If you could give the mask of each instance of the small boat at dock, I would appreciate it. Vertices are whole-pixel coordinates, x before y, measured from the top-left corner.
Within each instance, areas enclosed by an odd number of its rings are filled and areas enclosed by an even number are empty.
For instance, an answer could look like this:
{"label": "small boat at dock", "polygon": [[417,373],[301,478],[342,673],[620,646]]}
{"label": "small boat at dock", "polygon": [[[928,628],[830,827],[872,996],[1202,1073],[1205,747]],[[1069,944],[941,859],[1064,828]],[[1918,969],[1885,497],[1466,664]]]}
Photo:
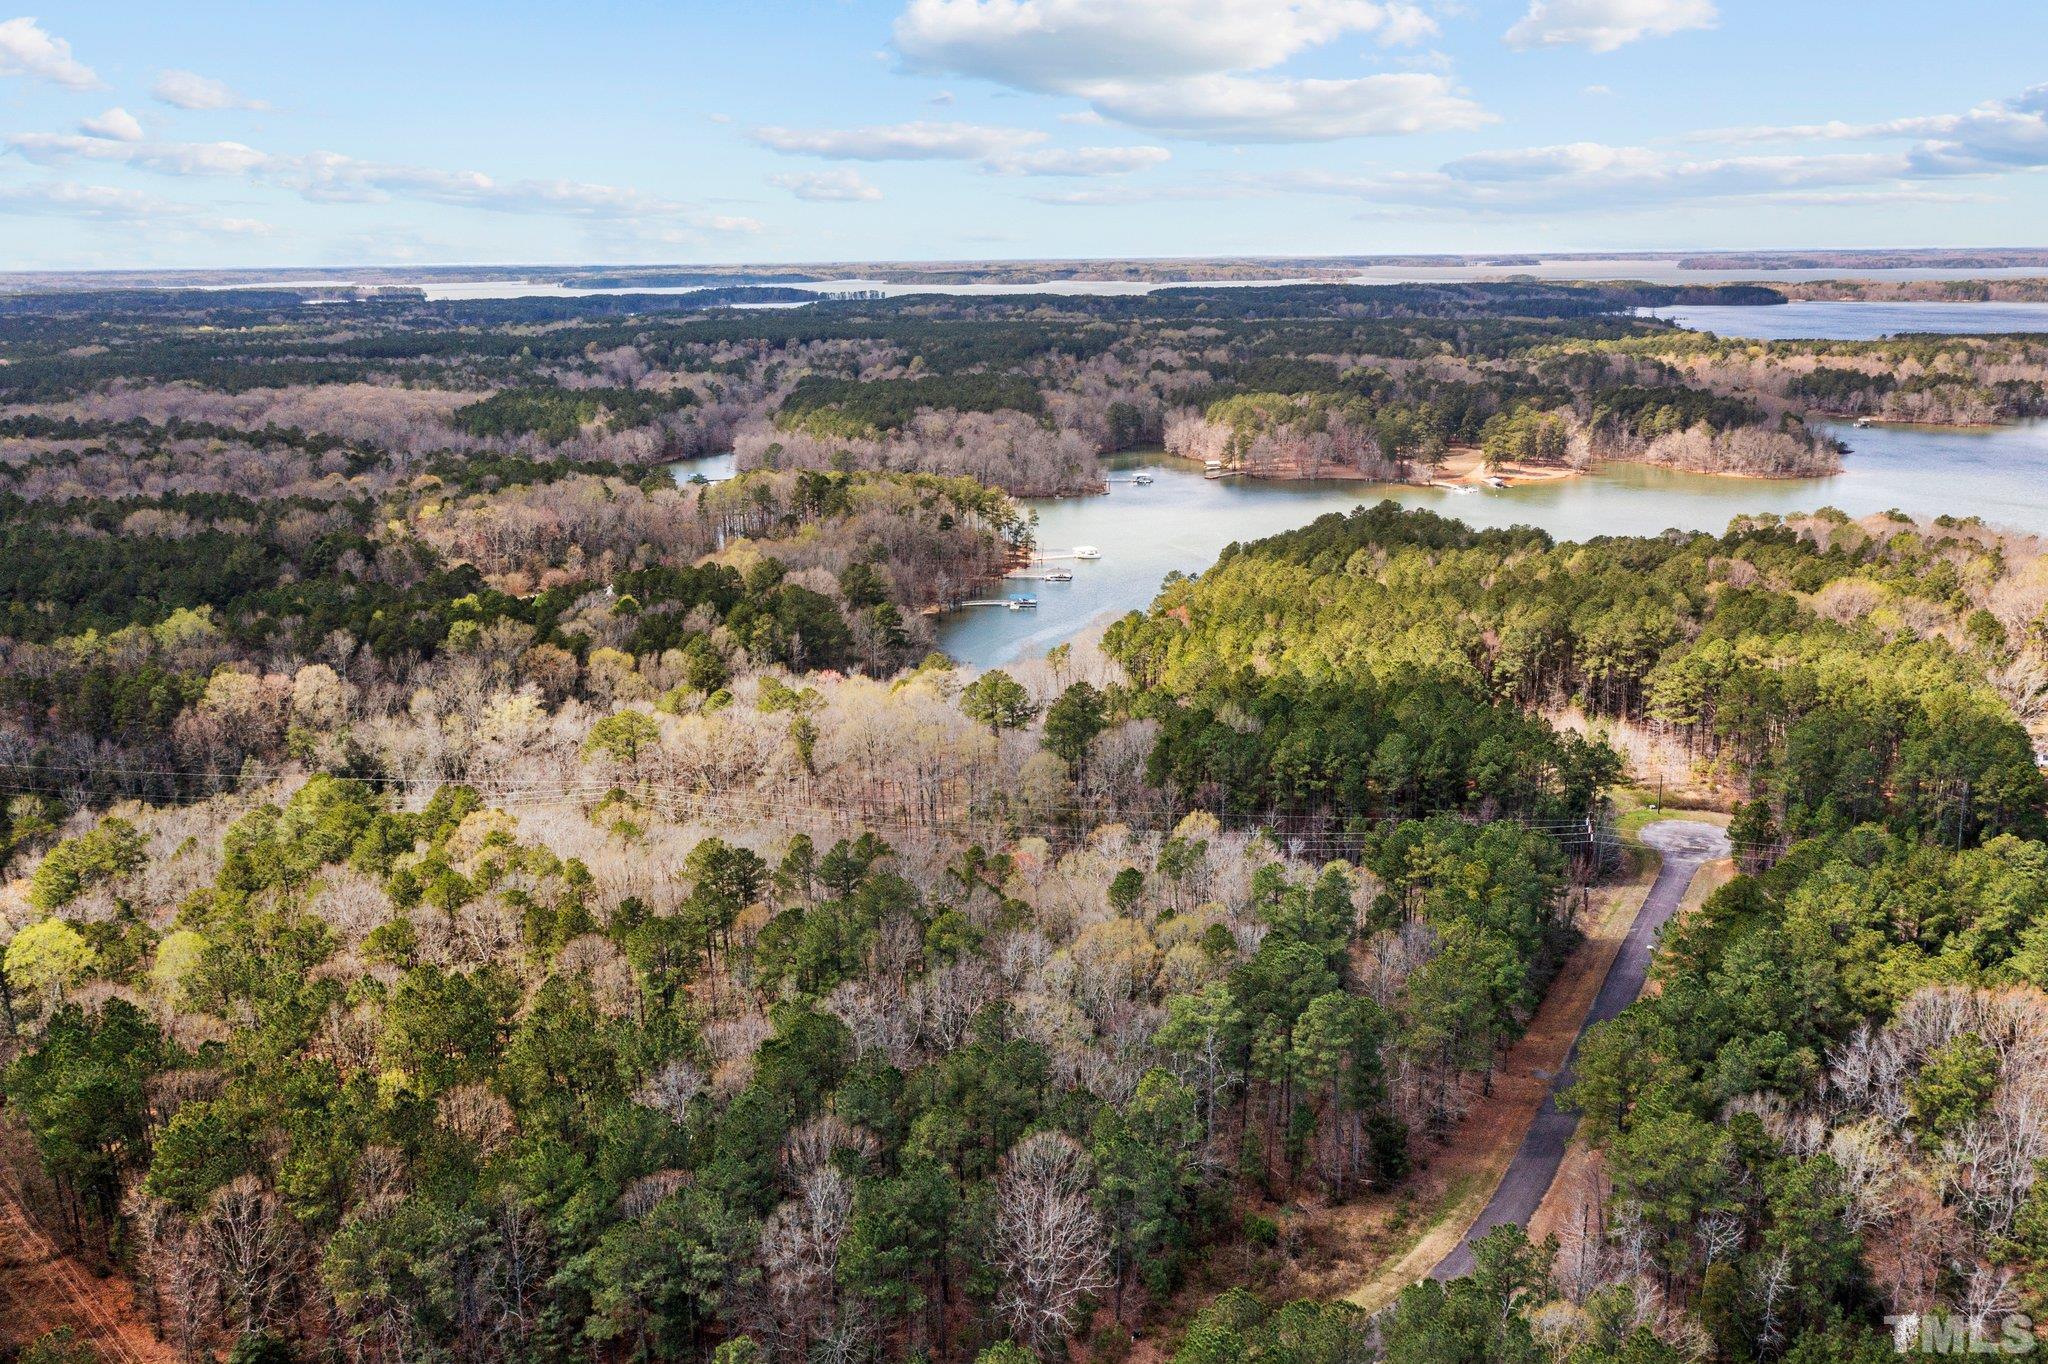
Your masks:
{"label": "small boat at dock", "polygon": [[1074,547],[1072,553],[1074,558],[1084,560],[1093,560],[1101,558],[1101,550],[1095,547],[1083,545]]}
{"label": "small boat at dock", "polygon": [[1154,480],[1152,475],[1142,472],[1135,475],[1132,480],[1133,483],[1139,485],[1150,485]]}
{"label": "small boat at dock", "polygon": [[1036,608],[1038,604],[1036,597],[1031,595],[1011,596],[1007,602],[1008,609],[1013,611]]}

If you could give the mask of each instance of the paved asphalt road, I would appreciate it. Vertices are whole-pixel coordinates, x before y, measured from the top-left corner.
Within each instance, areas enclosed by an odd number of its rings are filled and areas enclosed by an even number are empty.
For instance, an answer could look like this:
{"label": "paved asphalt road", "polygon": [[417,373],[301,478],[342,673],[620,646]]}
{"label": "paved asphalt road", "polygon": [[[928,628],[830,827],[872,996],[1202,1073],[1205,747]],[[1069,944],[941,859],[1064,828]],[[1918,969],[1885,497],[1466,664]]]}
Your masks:
{"label": "paved asphalt road", "polygon": [[[1729,844],[1723,829],[1700,822],[1671,820],[1647,826],[1640,837],[1663,856],[1660,870],[1607,974],[1584,1026],[1611,1019],[1638,996],[1645,981],[1656,933],[1678,907],[1696,871],[1705,863],[1729,856]],[[1511,1223],[1526,1226],[1554,1180],[1577,1122],[1577,1116],[1558,1109],[1555,1094],[1572,1082],[1569,1056],[1491,1199],[1465,1237],[1431,1272],[1431,1278],[1442,1281],[1468,1274],[1474,1266],[1470,1245],[1495,1227]]]}

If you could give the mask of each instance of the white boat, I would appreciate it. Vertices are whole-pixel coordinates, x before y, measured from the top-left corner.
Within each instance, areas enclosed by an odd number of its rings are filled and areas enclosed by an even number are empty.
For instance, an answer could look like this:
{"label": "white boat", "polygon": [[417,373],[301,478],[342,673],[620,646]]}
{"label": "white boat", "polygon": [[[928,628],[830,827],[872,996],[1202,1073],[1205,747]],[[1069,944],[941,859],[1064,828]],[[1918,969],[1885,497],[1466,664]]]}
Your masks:
{"label": "white boat", "polygon": [[1137,473],[1132,480],[1134,484],[1149,485],[1154,481],[1152,476],[1147,473]]}
{"label": "white boat", "polygon": [[1873,425],[1873,419],[1868,417],[1859,417],[1854,424],[1858,429],[1867,428]]}
{"label": "white boat", "polygon": [[1095,547],[1094,546],[1076,546],[1073,550],[1073,558],[1084,560],[1093,560],[1101,558],[1101,550]]}
{"label": "white boat", "polygon": [[1070,570],[1058,569],[1044,575],[1043,580],[1050,582],[1068,582],[1073,580],[1073,574]]}

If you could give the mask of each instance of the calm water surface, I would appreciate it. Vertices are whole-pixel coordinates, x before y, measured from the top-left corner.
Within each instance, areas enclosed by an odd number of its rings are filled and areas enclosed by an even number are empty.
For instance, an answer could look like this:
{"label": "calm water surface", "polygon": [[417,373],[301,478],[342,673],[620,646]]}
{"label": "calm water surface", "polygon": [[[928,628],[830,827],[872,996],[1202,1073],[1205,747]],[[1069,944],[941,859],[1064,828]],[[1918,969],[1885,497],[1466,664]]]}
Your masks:
{"label": "calm water surface", "polygon": [[1644,260],[1618,257],[1542,261],[1522,265],[1470,264],[1443,266],[1400,264],[1368,267],[1349,281],[1356,283],[1437,282],[1487,280],[1520,277],[1551,281],[1638,281],[1667,284],[1706,284],[1740,282],[1806,282],[1835,279],[1919,280],[2033,278],[2048,272],[2039,267],[2004,267],[1980,269],[1932,267],[1871,268],[1851,266],[1829,269],[1771,268],[1725,269],[1685,268],[1677,258]]}
{"label": "calm water surface", "polygon": [[697,478],[715,482],[733,477],[736,471],[736,456],[734,452],[728,451],[677,462],[669,466],[669,471],[678,484],[686,484]]}
{"label": "calm water surface", "polygon": [[[1914,268],[1891,270],[1698,270],[1681,268],[1676,260],[1589,259],[1573,261],[1546,261],[1531,265],[1467,265],[1399,264],[1368,267],[1342,282],[1358,284],[1427,283],[1496,280],[1524,277],[1552,281],[1633,280],[1674,284],[1704,284],[1744,281],[1800,281],[1846,277],[1905,280],[1916,279],[2035,277],[2045,272],[2036,268],[1965,270]],[[914,294],[989,296],[1044,294],[1091,295],[1138,295],[1169,287],[1268,287],[1309,281],[1285,279],[1222,281],[1139,281],[1067,279],[1025,284],[907,284],[855,278],[786,285],[818,293],[875,292],[890,297]],[[693,292],[704,285],[658,288],[572,289],[552,280],[419,282],[429,300],[528,297],[578,297],[602,294],[675,294]]]}
{"label": "calm water surface", "polygon": [[[1229,545],[1290,530],[1323,515],[1390,498],[1405,506],[1427,508],[1483,528],[1533,524],[1561,540],[1658,533],[1667,529],[1720,531],[1738,514],[1807,512],[1830,505],[1856,517],[1895,508],[1915,516],[1978,516],[1995,525],[2048,535],[2048,421],[1999,428],[1829,427],[1851,450],[1842,475],[1809,480],[1759,480],[1697,476],[1627,464],[1608,465],[1586,477],[1461,495],[1441,489],[1342,481],[1283,483],[1238,479],[1207,480],[1190,464],[1155,453],[1108,462],[1111,479],[1107,495],[1024,501],[1037,520],[1038,545],[1050,554],[1089,544],[1103,551],[1100,560],[1060,562],[1075,575],[1068,583],[1016,582],[1003,592],[1036,595],[1037,609],[970,608],[953,613],[939,624],[938,644],[963,663],[987,667],[1034,655],[1128,611],[1148,606],[1168,572],[1200,573]],[[1900,331],[1979,332],[2048,328],[2048,305],[1805,303],[1766,308],[1703,307],[1662,310],[1682,324],[1740,336],[1865,338]],[[677,478],[730,476],[733,458],[727,454],[674,466]],[[1154,478],[1148,486],[1129,481],[1140,468]]]}
{"label": "calm water surface", "polygon": [[[1442,489],[1343,481],[1279,483],[1242,479],[1207,479],[1191,465],[1156,453],[1108,461],[1111,481],[1106,496],[1023,500],[1037,519],[1038,545],[1049,554],[1091,544],[1103,552],[1100,560],[1059,562],[1075,574],[1071,583],[1012,582],[1000,593],[1036,595],[1037,609],[970,608],[954,612],[939,624],[938,645],[964,663],[985,667],[1032,656],[1133,609],[1146,608],[1169,572],[1199,573],[1212,564],[1224,546],[1297,528],[1324,514],[1389,499],[1487,528],[1534,524],[1561,540],[1659,533],[1667,529],[1720,531],[1739,514],[1805,512],[1832,505],[1856,517],[1895,508],[1916,516],[1978,516],[1995,524],[2048,535],[2048,423],[1967,430],[1904,427],[1828,428],[1852,447],[1843,475],[1809,480],[1754,480],[1692,475],[1628,464],[1607,465],[1587,477],[1458,495]],[[731,473],[730,454],[673,466],[679,481],[697,472],[716,479]],[[1129,481],[1140,468],[1154,477],[1148,486]]]}
{"label": "calm water surface", "polygon": [[1796,301],[1789,304],[1751,307],[1715,305],[1681,306],[1642,310],[1685,327],[1713,332],[1723,336],[1759,339],[1826,339],[1865,340],[1908,333],[2048,332],[2048,303],[1851,302]]}
{"label": "calm water surface", "polygon": [[[986,297],[1046,294],[1092,296],[1144,295],[1159,289],[1178,287],[1275,287],[1316,282],[1302,279],[1199,281],[1060,280],[1020,284],[973,283],[955,284],[911,284],[859,278],[847,278],[823,281],[793,282],[778,286],[822,295],[849,293],[873,294],[888,298],[935,294]],[[495,299],[521,297],[579,298],[606,295],[677,295],[697,292],[712,285],[637,287],[573,288],[554,281],[476,281],[468,282],[429,282],[419,285],[428,300]],[[740,307],[800,307],[798,303],[735,304]]]}
{"label": "calm water surface", "polygon": [[[1835,428],[1852,449],[1843,475],[1811,480],[1759,480],[1698,476],[1628,464],[1609,465],[1586,477],[1461,495],[1440,489],[1343,482],[1287,483],[1205,478],[1189,464],[1158,455],[1120,462],[1105,496],[1028,501],[1038,518],[1038,544],[1048,553],[1086,544],[1102,549],[1101,560],[1062,562],[1075,573],[1072,583],[1017,583],[1007,590],[1037,595],[1037,610],[975,608],[954,612],[939,626],[938,645],[964,663],[987,667],[1031,656],[1132,609],[1147,607],[1168,572],[1198,573],[1212,564],[1224,546],[1296,528],[1323,514],[1389,498],[1405,506],[1426,508],[1482,528],[1532,524],[1565,541],[1605,535],[1650,535],[1669,529],[1720,531],[1737,515],[1761,512],[1787,514],[1834,506],[1856,517],[1895,508],[1916,516],[1975,515],[1999,525],[2048,534],[2048,422],[2026,426],[1966,431],[1895,427]],[[1154,475],[1148,487],[1122,481],[1138,466]]]}

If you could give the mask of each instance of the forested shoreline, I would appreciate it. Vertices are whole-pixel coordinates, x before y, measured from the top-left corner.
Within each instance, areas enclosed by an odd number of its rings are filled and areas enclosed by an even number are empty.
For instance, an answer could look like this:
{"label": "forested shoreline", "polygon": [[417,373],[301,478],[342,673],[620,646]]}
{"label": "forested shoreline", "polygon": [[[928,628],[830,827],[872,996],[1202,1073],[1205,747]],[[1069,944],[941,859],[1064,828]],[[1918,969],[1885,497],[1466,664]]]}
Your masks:
{"label": "forested shoreline", "polygon": [[795,311],[730,311],[731,289],[681,295],[439,302],[398,298],[331,300],[310,309],[293,293],[42,295],[12,299],[5,334],[18,353],[0,380],[7,426],[83,463],[111,437],[137,455],[154,434],[274,431],[276,443],[355,443],[393,452],[392,472],[486,455],[632,470],[736,447],[742,468],[899,471],[970,477],[1024,497],[1098,492],[1101,456],[1150,445],[1251,475],[1428,480],[1455,448],[1496,464],[1573,469],[1610,459],[1771,478],[1837,471],[1840,449],[1807,419],[1858,417],[1960,423],[2012,420],[2043,411],[2043,356],[2028,338],[1915,338],[1878,342],[1727,342],[1632,316],[1630,309],[1684,302],[1768,304],[1783,294],[1752,288],[1529,284],[1174,288],[1143,296],[947,297],[820,301]]}
{"label": "forested shoreline", "polygon": [[[132,1282],[151,1329],[181,1355],[270,1360],[1288,1360],[1859,1360],[1881,1344],[1883,1312],[2034,1310],[2048,1276],[2032,1074],[2048,1014],[2044,785],[2028,729],[2048,721],[2048,548],[1973,521],[1746,517],[1723,532],[1559,542],[1381,504],[1238,547],[1087,644],[978,674],[932,651],[930,619],[1030,544],[1015,496],[1095,487],[1103,454],[1158,442],[1218,461],[1403,475],[1467,443],[1504,462],[1739,460],[1776,473],[1833,457],[1774,366],[1632,314],[1639,288],[1456,286],[1173,289],[1142,297],[852,300],[778,313],[666,300],[330,301],[170,294],[9,300],[0,332],[0,1110],[10,1186],[71,1252]],[[1299,1295],[1344,1264],[1346,1227],[1391,1239],[1578,942],[1633,784],[1672,765],[1726,798],[1743,873],[1681,924],[1658,957],[1660,992],[1593,1036],[1574,1097],[1604,1152],[1605,1200],[1569,1245],[1489,1238],[1473,1277],[1414,1288],[1381,1316]],[[2024,339],[1925,342],[1929,374],[2000,359],[2025,402]],[[736,477],[678,486],[666,462],[729,447]]]}
{"label": "forested shoreline", "polygon": [[[398,472],[420,459],[512,454],[529,461],[643,467],[737,446],[743,468],[871,469],[969,476],[1022,496],[1098,491],[1100,456],[1159,443],[1223,457],[1248,471],[1330,466],[1379,477],[1422,478],[1453,444],[1558,466],[1616,457],[1764,474],[1833,467],[1832,445],[1807,431],[1787,394],[1709,393],[1662,363],[1556,356],[1556,347],[1649,339],[1670,330],[1629,310],[1682,302],[1771,303],[1783,297],[1765,288],[1515,284],[1173,288],[1142,296],[947,297],[821,300],[797,310],[732,311],[733,292],[440,302],[400,295],[307,302],[289,291],[60,293],[9,298],[2,332],[14,354],[0,382],[5,421],[85,455],[94,437],[138,430],[276,430],[280,441],[351,441],[393,452]],[[1556,429],[1560,440],[1524,438],[1530,428]]]}

